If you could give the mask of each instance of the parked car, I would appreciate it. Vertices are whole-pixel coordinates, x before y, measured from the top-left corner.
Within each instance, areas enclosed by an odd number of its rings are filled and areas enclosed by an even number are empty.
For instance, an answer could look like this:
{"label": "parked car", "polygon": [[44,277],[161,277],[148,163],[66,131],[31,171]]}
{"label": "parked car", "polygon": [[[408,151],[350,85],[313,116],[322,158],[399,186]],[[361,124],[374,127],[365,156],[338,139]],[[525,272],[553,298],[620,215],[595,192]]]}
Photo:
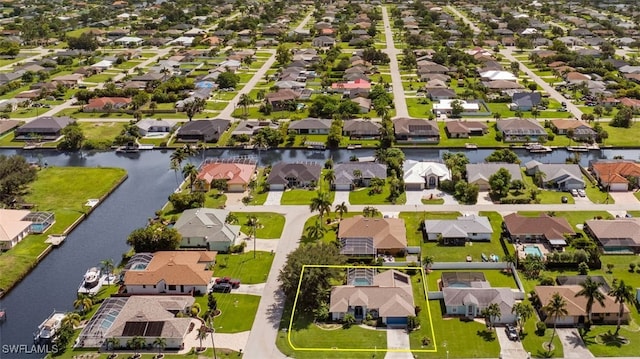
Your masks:
{"label": "parked car", "polygon": [[508,324],[505,329],[505,332],[509,340],[516,341],[520,340],[519,339],[519,336],[515,327],[514,325]]}
{"label": "parked car", "polygon": [[570,192],[573,197],[577,197],[579,194],[577,189],[571,189]]}
{"label": "parked car", "polygon": [[216,284],[212,287],[211,292],[227,293],[231,292],[232,286],[231,284],[227,283],[219,283],[217,284]]}
{"label": "parked car", "polygon": [[578,189],[577,192],[580,197],[586,197],[586,193],[584,189]]}
{"label": "parked car", "polygon": [[233,289],[239,288],[240,284],[240,280],[238,279],[233,279],[229,277],[222,277],[220,278],[216,278],[215,283],[218,284],[227,284],[231,285]]}

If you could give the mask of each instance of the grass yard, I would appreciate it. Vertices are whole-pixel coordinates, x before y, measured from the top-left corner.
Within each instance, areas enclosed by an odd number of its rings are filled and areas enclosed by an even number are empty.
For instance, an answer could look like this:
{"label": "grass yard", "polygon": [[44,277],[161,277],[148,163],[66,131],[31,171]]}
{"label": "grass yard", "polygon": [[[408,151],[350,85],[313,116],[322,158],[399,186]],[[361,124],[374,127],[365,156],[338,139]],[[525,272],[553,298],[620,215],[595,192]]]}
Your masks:
{"label": "grass yard", "polygon": [[48,245],[44,243],[49,234],[63,233],[69,226],[83,214],[87,209],[84,205],[89,198],[101,198],[127,175],[124,169],[110,168],[54,167],[39,171],[37,180],[30,185],[29,191],[25,198],[27,203],[33,203],[37,205],[36,209],[42,211],[53,211],[56,216],[56,223],[45,234],[35,235],[30,235],[13,248],[0,256],[0,289],[8,289],[23,277],[36,263],[36,259]]}
{"label": "grass yard", "polygon": [[607,124],[602,124],[602,126],[607,132],[609,136],[602,145],[605,146],[623,147],[626,146],[637,146],[638,142],[637,140],[640,136],[640,125],[634,123],[630,128],[623,128],[610,126],[607,122]]}
{"label": "grass yard", "polygon": [[113,77],[114,75],[106,73],[101,73],[103,74],[99,74],[93,75],[89,77],[84,80],[86,82],[97,83],[101,83],[105,82]]}
{"label": "grass yard", "polygon": [[277,213],[263,212],[232,212],[238,219],[238,224],[241,225],[241,231],[245,234],[249,232],[249,228],[246,224],[250,216],[254,216],[258,219],[258,223],[262,226],[256,230],[256,237],[263,239],[276,239],[281,237],[286,218],[282,215]]}
{"label": "grass yard", "polygon": [[394,203],[388,200],[390,193],[390,186],[388,180],[381,193],[377,194],[370,194],[370,188],[368,187],[360,188],[356,190],[349,192],[349,200],[350,204],[355,205],[365,205],[388,204],[402,204],[406,203],[406,192],[403,192]]}
{"label": "grass yard", "polygon": [[[225,293],[215,293],[214,295],[217,300],[217,304],[218,308],[222,313],[214,319],[214,325],[216,333],[237,333],[251,330],[255,317],[259,303],[261,297],[252,295]],[[201,307],[200,316],[206,312],[207,306],[207,295],[196,297],[196,303],[199,303]]]}
{"label": "grass yard", "polygon": [[79,125],[83,132],[85,136],[88,140],[105,140],[112,141],[119,135],[123,128],[124,128],[125,124],[121,122],[79,122]]}
{"label": "grass yard", "polygon": [[601,191],[598,187],[597,183],[591,183],[584,175],[583,177],[586,186],[585,189],[586,194],[590,201],[597,204],[606,202],[611,204],[615,203],[615,199],[609,196],[607,192]]}
{"label": "grass yard", "polygon": [[[63,353],[54,357],[58,359],[74,359],[82,357],[82,355],[97,355],[90,358],[98,359],[108,359],[111,353],[96,353],[95,349],[75,349],[69,348]],[[197,353],[191,351],[185,354],[171,354],[163,353],[165,359],[196,359],[213,357],[213,350],[210,348],[203,352]],[[236,359],[242,358],[242,354],[228,349],[221,348],[217,348],[216,351],[217,358],[222,359],[227,359],[231,358]],[[140,359],[155,359],[158,351],[154,349],[147,354],[141,354]],[[74,345],[73,340],[70,345]],[[79,329],[76,333],[79,334]]]}
{"label": "grass yard", "polygon": [[[550,190],[542,190],[541,188],[538,198],[541,204],[558,204],[562,203],[562,197],[567,197],[567,204],[574,204],[575,201],[571,194],[567,192],[554,191]],[[528,189],[539,188],[534,183],[532,176],[527,176],[524,170],[522,172],[522,178],[527,188],[523,191],[527,197],[528,195]]]}
{"label": "grass yard", "polygon": [[209,191],[205,195],[205,203],[204,207],[209,208],[222,208],[226,205],[227,196],[218,190],[214,189]]}
{"label": "grass yard", "polygon": [[[312,199],[316,197],[319,192],[315,190],[301,189],[292,189],[284,192],[281,201],[281,205],[309,205]],[[329,200],[333,203],[335,192],[330,190],[329,195]]]}
{"label": "grass yard", "polygon": [[213,273],[215,277],[229,277],[239,279],[242,284],[252,284],[263,283],[266,281],[274,256],[272,253],[261,251],[255,252],[255,258],[252,250],[248,248],[246,253],[238,254],[218,254],[216,258],[216,264]]}
{"label": "grass yard", "polygon": [[422,204],[427,205],[440,205],[444,204],[444,199],[442,198],[422,198],[421,200]]}
{"label": "grass yard", "polygon": [[488,129],[487,135],[479,136],[474,136],[467,138],[449,138],[446,133],[445,128],[445,122],[439,122],[438,124],[440,131],[440,141],[439,146],[446,147],[464,147],[466,143],[471,143],[475,144],[480,147],[499,147],[506,146],[506,144],[502,142],[495,139],[496,135],[495,123],[487,123]]}

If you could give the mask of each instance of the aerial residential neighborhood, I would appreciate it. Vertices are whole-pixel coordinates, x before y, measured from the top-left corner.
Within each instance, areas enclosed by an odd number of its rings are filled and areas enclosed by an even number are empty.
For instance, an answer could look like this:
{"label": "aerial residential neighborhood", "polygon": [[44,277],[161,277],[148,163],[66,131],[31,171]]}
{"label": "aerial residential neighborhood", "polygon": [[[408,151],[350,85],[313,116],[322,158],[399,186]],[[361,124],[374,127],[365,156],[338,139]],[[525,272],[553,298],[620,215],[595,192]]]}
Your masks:
{"label": "aerial residential neighborhood", "polygon": [[408,359],[413,358],[632,358],[640,356],[640,124],[640,7],[635,1],[416,1],[376,0],[260,1],[40,1],[10,0],[0,3],[0,358],[362,358]]}

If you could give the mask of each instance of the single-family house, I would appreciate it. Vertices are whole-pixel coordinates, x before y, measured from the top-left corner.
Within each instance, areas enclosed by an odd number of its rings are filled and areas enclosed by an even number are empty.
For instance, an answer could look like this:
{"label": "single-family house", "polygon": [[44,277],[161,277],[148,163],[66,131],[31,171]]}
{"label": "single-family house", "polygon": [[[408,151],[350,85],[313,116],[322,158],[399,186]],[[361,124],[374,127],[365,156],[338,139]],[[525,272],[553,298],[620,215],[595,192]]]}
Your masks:
{"label": "single-family house", "polygon": [[439,116],[445,114],[449,115],[453,114],[454,106],[454,102],[460,105],[462,109],[462,113],[472,113],[480,111],[480,104],[476,102],[468,102],[464,100],[450,99],[441,99],[438,103],[434,103],[432,107],[432,111],[435,115]]}
{"label": "single-family house", "polygon": [[226,192],[243,192],[247,190],[255,172],[256,168],[256,163],[252,161],[228,161],[218,160],[210,162],[206,162],[202,165],[196,179],[204,180],[204,188],[198,188],[207,192],[211,187],[213,181],[221,180],[226,182]]}
{"label": "single-family house", "polygon": [[[562,327],[573,327],[584,324],[588,320],[586,312],[588,298],[577,294],[583,289],[581,285],[563,285],[559,286],[535,286],[534,291],[541,303],[549,303],[557,292],[567,304],[565,308],[568,314],[562,316],[558,316],[557,321],[555,315],[547,315],[543,307],[539,309],[543,316],[541,319],[548,325],[556,325]],[[604,306],[597,301],[594,301],[591,308],[592,312],[592,321],[596,323],[609,324],[615,324],[617,323],[620,306],[613,297],[602,291]],[[627,306],[623,305],[622,323],[627,323],[630,317],[630,313]]]}
{"label": "single-family house", "polygon": [[522,180],[522,176],[520,168],[518,164],[494,162],[489,163],[467,164],[466,167],[467,182],[470,184],[474,184],[478,185],[480,191],[487,191],[490,189],[489,178],[503,168],[507,170],[511,176],[511,180]]}
{"label": "single-family house", "polygon": [[341,93],[345,94],[349,94],[351,90],[367,89],[371,89],[371,83],[365,79],[359,78],[352,81],[340,82],[332,83],[331,87],[332,91]]}
{"label": "single-family house", "polygon": [[407,245],[406,230],[403,219],[397,218],[370,218],[359,215],[353,217],[344,219],[340,222],[337,237],[341,245],[341,254],[351,256],[360,256],[395,255],[405,253]]}
{"label": "single-family house", "polygon": [[212,120],[206,120],[190,121],[181,126],[176,134],[177,141],[186,142],[213,142],[218,141],[220,135],[228,129],[230,125],[230,121],[225,119],[216,119]]}
{"label": "single-family house", "polygon": [[591,171],[602,187],[606,188],[610,191],[628,191],[633,183],[637,184],[640,179],[640,163],[629,160],[599,160],[591,163],[590,166]]}
{"label": "single-family house", "polygon": [[581,189],[585,188],[585,183],[579,165],[575,164],[544,164],[534,160],[525,163],[526,173],[531,176],[535,176],[539,172],[543,174],[540,178],[541,183],[537,183],[539,186],[566,191],[573,189]]}
{"label": "single-family house", "polygon": [[3,135],[14,129],[20,125],[20,121],[14,120],[4,119],[0,119],[0,135]]}
{"label": "single-family house", "polygon": [[280,162],[273,166],[266,181],[270,190],[281,191],[290,188],[315,187],[319,181],[322,168],[319,164],[310,162],[300,163],[292,163]]}
{"label": "single-family house", "polygon": [[411,143],[411,142],[418,143],[438,143],[440,138],[439,128],[435,122],[422,119],[412,118],[395,118],[393,121],[396,140],[400,142]]}
{"label": "single-family house", "polygon": [[407,274],[392,269],[376,274],[373,269],[354,268],[349,270],[347,284],[331,288],[329,310],[332,320],[342,320],[347,313],[352,314],[358,323],[369,317],[376,319],[380,318],[382,323],[390,327],[403,327],[407,325],[408,317],[416,315],[412,286],[410,278]]}
{"label": "single-family house", "polygon": [[157,296],[135,295],[136,296],[114,297],[107,298],[101,305],[96,313],[82,330],[78,343],[84,347],[99,347],[107,340],[115,339],[117,343],[113,346],[125,348],[133,337],[141,337],[144,341],[144,347],[152,347],[155,340],[160,337],[165,339],[165,349],[178,350],[184,348],[186,337],[192,327],[196,323],[188,314],[195,300],[192,296]]}
{"label": "single-family house", "polygon": [[385,164],[370,162],[348,162],[346,163],[341,163],[334,166],[335,179],[333,182],[334,189],[338,191],[349,191],[356,187],[369,187],[372,178],[387,179],[387,167]]}
{"label": "single-family house", "polygon": [[328,134],[331,126],[332,120],[330,119],[306,118],[301,120],[295,121],[291,121],[289,125],[289,130],[293,131],[298,134]]}
{"label": "single-family house", "polygon": [[424,220],[423,230],[427,239],[431,241],[441,241],[445,245],[457,245],[464,246],[469,241],[490,241],[493,231],[488,218],[483,216],[472,215],[468,216],[461,216],[454,220]]}
{"label": "single-family house", "polygon": [[611,220],[589,220],[585,221],[584,228],[585,233],[595,240],[604,253],[620,254],[621,253],[631,253],[636,254],[640,253],[640,219],[636,218],[618,218]]}
{"label": "single-family house", "polygon": [[[437,101],[453,99],[457,98],[457,94],[454,90],[447,88],[440,88],[441,87],[433,88],[434,87],[427,89],[427,96],[433,101]],[[435,86],[434,82],[440,80],[431,80],[426,86]],[[444,84],[445,87],[447,85],[442,82],[437,82],[438,85]]]}
{"label": "single-family house", "polygon": [[318,36],[312,40],[312,45],[315,47],[331,47],[335,46],[335,38],[328,36]]}
{"label": "single-family house", "polygon": [[98,69],[102,71],[107,70],[113,66],[113,61],[109,60],[102,60],[90,66],[93,68],[94,68]]}
{"label": "single-family house", "polygon": [[272,106],[273,111],[279,111],[291,108],[291,104],[298,100],[301,94],[291,89],[281,89],[276,92],[265,94],[265,101]]}
{"label": "single-family house", "polygon": [[88,101],[88,104],[83,107],[83,112],[103,112],[117,111],[125,108],[132,102],[131,98],[123,97],[101,97],[97,98],[93,98]]}
{"label": "single-family house", "polygon": [[144,41],[145,40],[139,37],[128,36],[124,36],[113,41],[114,44],[117,45],[123,46],[138,47],[142,45]]}
{"label": "single-family house", "polygon": [[15,140],[33,140],[34,136],[42,140],[55,140],[61,136],[61,131],[68,125],[76,121],[69,117],[59,117],[43,116],[35,119],[16,129],[15,134]]}
{"label": "single-family house", "polygon": [[517,92],[512,95],[512,102],[509,107],[513,111],[519,110],[522,111],[530,111],[534,108],[538,106],[541,102],[542,97],[540,92]]}
{"label": "single-family house", "polygon": [[460,317],[472,320],[477,317],[482,317],[482,311],[492,304],[497,304],[500,310],[501,315],[491,319],[494,324],[514,323],[516,319],[516,315],[512,313],[512,309],[516,301],[516,293],[510,288],[493,288],[485,278],[484,274],[479,272],[442,272],[440,283],[446,315]]}
{"label": "single-family house", "polygon": [[505,142],[539,141],[548,137],[546,130],[536,121],[532,119],[522,119],[515,118],[511,119],[504,119],[496,122],[497,129],[502,133]]}
{"label": "single-family house", "polygon": [[553,131],[557,134],[563,135],[567,135],[571,134],[571,138],[577,141],[591,141],[595,140],[597,135],[596,131],[591,128],[588,124],[581,120],[575,119],[555,119],[550,121],[550,125]]}
{"label": "single-family house", "polygon": [[489,71],[481,72],[480,75],[482,81],[489,81],[502,80],[516,82],[518,78],[517,76],[510,72],[502,70],[491,70]]}
{"label": "single-family house", "polygon": [[357,97],[350,100],[358,105],[360,114],[361,113],[368,113],[371,109],[371,99],[366,98],[362,97]]}
{"label": "single-family house", "polygon": [[278,124],[271,121],[249,120],[241,120],[238,124],[234,130],[232,131],[231,135],[235,137],[236,136],[246,135],[251,136],[255,135],[260,129],[267,128],[276,129],[279,127]]}
{"label": "single-family house", "polygon": [[546,214],[541,214],[537,217],[525,217],[517,213],[513,213],[503,217],[503,227],[511,241],[518,242],[535,242],[546,241],[553,246],[566,246],[566,236],[575,236],[576,233],[566,219],[561,217],[552,217]]}
{"label": "single-family house", "polygon": [[445,122],[445,129],[446,133],[449,138],[468,138],[471,136],[482,136],[488,132],[488,127],[485,123],[478,121],[470,121],[450,120]]}
{"label": "single-family house", "polygon": [[210,288],[212,274],[211,267],[215,262],[216,252],[210,251],[160,251],[153,253],[153,257],[145,268],[136,267],[125,271],[123,280],[127,294],[168,294],[207,293]]}
{"label": "single-family house", "polygon": [[0,251],[9,250],[23,239],[30,233],[31,222],[24,219],[31,212],[27,210],[22,210],[0,209]]}
{"label": "single-family house", "polygon": [[379,138],[380,134],[380,130],[381,126],[379,122],[372,121],[359,119],[353,119],[344,121],[342,134],[345,136],[347,136],[351,139],[374,139]]}
{"label": "single-family house", "polygon": [[230,225],[225,222],[229,211],[221,209],[201,208],[185,210],[173,227],[182,235],[181,248],[201,248],[212,251],[223,252],[228,252],[230,247],[235,244],[240,232],[240,226]]}
{"label": "single-family house", "polygon": [[429,188],[437,188],[441,181],[451,179],[451,175],[449,170],[445,164],[437,162],[426,162],[422,161],[406,160],[403,165],[405,189],[408,190],[421,190]]}
{"label": "single-family house", "polygon": [[141,136],[145,136],[151,133],[170,133],[174,125],[169,122],[165,120],[157,119],[143,119],[136,123],[136,127],[138,128],[138,131]]}

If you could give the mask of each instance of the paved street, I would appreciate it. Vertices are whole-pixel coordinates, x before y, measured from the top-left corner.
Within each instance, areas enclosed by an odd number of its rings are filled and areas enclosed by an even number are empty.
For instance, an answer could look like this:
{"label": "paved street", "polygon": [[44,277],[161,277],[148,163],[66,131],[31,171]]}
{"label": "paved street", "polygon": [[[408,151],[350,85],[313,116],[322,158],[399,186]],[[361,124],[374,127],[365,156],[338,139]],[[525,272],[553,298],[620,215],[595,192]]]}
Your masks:
{"label": "paved street", "polygon": [[395,47],[391,25],[386,7],[382,7],[382,16],[385,29],[386,47],[385,51],[390,59],[390,71],[392,79],[392,85],[394,100],[395,116],[400,118],[405,117],[409,117],[408,109],[406,103],[405,96],[397,56],[402,53]]}

